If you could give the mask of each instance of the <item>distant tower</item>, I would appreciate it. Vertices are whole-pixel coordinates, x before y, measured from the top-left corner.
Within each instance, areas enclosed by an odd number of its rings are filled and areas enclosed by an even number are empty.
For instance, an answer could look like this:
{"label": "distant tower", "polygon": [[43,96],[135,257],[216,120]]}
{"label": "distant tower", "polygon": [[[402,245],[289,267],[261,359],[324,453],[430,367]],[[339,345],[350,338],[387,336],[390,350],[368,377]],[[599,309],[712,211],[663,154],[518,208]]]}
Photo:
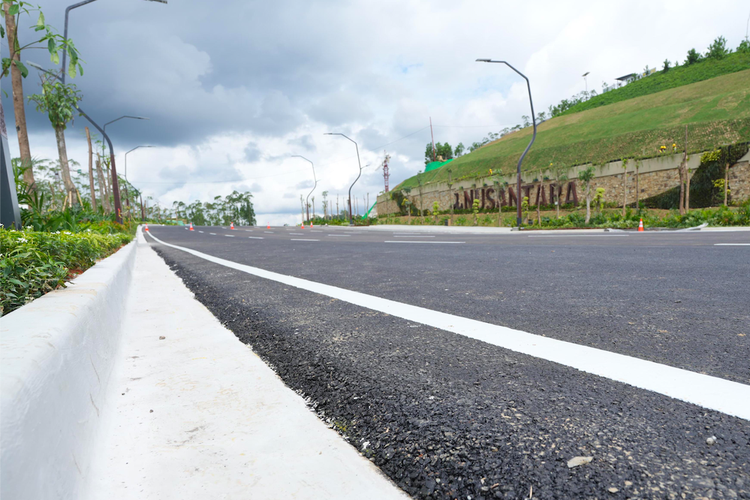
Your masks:
{"label": "distant tower", "polygon": [[383,171],[385,187],[385,193],[389,192],[389,161],[391,157],[384,151],[385,155],[385,158],[383,164]]}

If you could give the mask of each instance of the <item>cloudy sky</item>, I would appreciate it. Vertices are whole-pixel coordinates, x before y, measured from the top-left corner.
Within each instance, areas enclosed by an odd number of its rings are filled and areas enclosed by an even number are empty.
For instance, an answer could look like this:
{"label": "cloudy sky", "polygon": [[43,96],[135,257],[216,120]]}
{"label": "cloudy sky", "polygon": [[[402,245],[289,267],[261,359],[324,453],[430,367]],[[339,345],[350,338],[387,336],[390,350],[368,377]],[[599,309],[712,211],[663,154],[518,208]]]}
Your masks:
{"label": "cloudy sky", "polygon": [[[384,187],[381,166],[385,151],[391,155],[391,187],[422,169],[425,144],[430,141],[429,118],[434,124],[435,141],[470,144],[489,133],[521,122],[521,115],[529,114],[526,90],[520,78],[504,66],[475,63],[476,58],[507,59],[530,78],[537,112],[584,89],[582,74],[589,71],[588,88],[597,90],[621,75],[661,65],[664,59],[683,61],[690,47],[703,52],[715,37],[723,34],[734,49],[745,36],[750,7],[746,0],[550,1],[508,2],[502,1],[386,0],[338,1],[170,0],[168,5],[138,0],[100,0],[71,12],[69,32],[84,58],[85,75],[73,80],[85,96],[80,106],[100,124],[123,115],[147,116],[150,121],[122,120],[107,127],[118,156],[118,171],[124,170],[123,153],[138,145],[154,146],[128,154],[128,180],[168,208],[175,201],[207,200],[236,190],[253,192],[259,224],[299,223],[300,197],[314,186],[309,163],[290,155],[303,155],[314,162],[318,180],[316,207],[319,212],[322,190],[342,203],[358,171],[355,146],[342,137],[326,136],[325,132],[342,132],[358,142],[364,171],[353,192],[360,200],[369,193],[371,204]],[[55,137],[47,119],[27,105],[32,156],[56,159]],[[70,157],[86,164],[85,119],[77,118],[66,134]],[[48,22],[62,30],[64,6],[74,0],[33,0],[41,5]],[[11,98],[2,96],[12,155],[18,156]],[[25,52],[24,59],[52,67],[45,50]],[[20,42],[30,41],[32,19],[20,22]],[[34,73],[25,82],[26,95],[39,91]],[[10,93],[9,81],[3,80],[2,89]]]}

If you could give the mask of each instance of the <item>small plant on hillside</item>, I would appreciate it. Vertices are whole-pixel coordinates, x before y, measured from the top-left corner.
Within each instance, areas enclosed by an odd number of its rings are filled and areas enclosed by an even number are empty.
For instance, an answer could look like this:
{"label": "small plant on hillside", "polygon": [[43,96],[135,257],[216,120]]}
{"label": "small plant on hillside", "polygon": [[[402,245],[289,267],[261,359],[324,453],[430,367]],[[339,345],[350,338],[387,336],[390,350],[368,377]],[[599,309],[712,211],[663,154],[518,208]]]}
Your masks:
{"label": "small plant on hillside", "polygon": [[700,54],[693,48],[687,52],[687,57],[684,64],[686,66],[700,62],[702,58]]}
{"label": "small plant on hillside", "polygon": [[522,221],[526,221],[528,220],[529,212],[529,199],[527,196],[523,198],[521,206],[523,212],[523,216]]}
{"label": "small plant on hillside", "polygon": [[750,40],[746,39],[742,40],[738,47],[737,46],[736,52],[744,54],[746,54],[750,53]]}
{"label": "small plant on hillside", "polygon": [[433,202],[432,210],[434,217],[435,222],[437,223],[439,211],[439,204],[436,200],[435,202]]}

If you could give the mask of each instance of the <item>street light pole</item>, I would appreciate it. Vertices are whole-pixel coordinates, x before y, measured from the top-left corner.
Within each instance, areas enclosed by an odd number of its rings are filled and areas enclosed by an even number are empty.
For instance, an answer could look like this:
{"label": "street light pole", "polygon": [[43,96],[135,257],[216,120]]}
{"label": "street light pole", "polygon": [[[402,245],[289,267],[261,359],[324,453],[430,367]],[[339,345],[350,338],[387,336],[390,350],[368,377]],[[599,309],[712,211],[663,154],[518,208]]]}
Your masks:
{"label": "street light pole", "polygon": [[124,156],[125,158],[124,176],[126,181],[125,187],[126,203],[129,210],[130,208],[130,202],[128,189],[127,166],[127,155],[131,152],[135,151],[136,149],[143,148],[149,148],[154,147],[149,145],[140,145],[126,152]]}
{"label": "street light pole", "polygon": [[581,76],[584,78],[585,84],[585,90],[588,95],[587,86],[587,77],[590,73],[591,72],[587,72]]}
{"label": "street light pole", "polygon": [[517,209],[517,225],[520,231],[522,220],[522,215],[521,202],[522,198],[521,187],[521,169],[523,160],[530,149],[535,140],[537,130],[534,112],[532,96],[529,81],[527,77],[507,62],[488,59],[477,59],[476,62],[497,63],[505,64],[506,65],[526,80],[530,103],[531,111],[531,115],[533,126],[533,134],[530,142],[519,159],[517,166],[517,191],[516,195]]}
{"label": "street light pole", "polygon": [[[65,11],[64,28],[64,41],[67,42],[68,36],[68,28],[69,12],[74,9],[96,1],[97,0],[83,0],[83,1],[73,4],[67,7]],[[63,84],[65,84],[66,66],[67,54],[67,50],[63,50],[62,69],[62,75],[61,80]],[[149,1],[161,3],[166,4],[169,2],[166,0],[146,0]]]}
{"label": "street light pole", "polygon": [[[312,161],[308,159],[301,155],[292,155],[292,157],[296,157],[301,158],[307,161],[311,164],[312,170],[313,170],[314,184],[313,188],[307,196],[306,205],[307,212],[307,216],[308,220],[310,220],[309,209],[309,200],[310,196],[314,191],[317,185],[317,181],[314,169],[314,165]],[[304,220],[303,223],[304,225]]]}
{"label": "street light pole", "polygon": [[[108,145],[110,152],[111,166],[112,186],[115,209],[115,218],[117,223],[122,223],[121,202],[119,194],[119,185],[117,177],[113,147],[111,141],[103,128],[93,121],[80,107],[76,102],[76,110],[85,118],[102,134]],[[44,69],[37,64],[27,61],[27,64],[62,81],[60,76],[53,72]]]}
{"label": "street light pole", "polygon": [[349,189],[348,204],[349,212],[350,226],[353,222],[352,208],[351,199],[351,191],[353,187],[361,176],[362,167],[358,150],[358,144],[353,140],[344,134],[342,133],[326,133],[323,135],[339,135],[347,139],[355,144],[356,149],[359,168],[359,173],[357,177],[350,187]]}

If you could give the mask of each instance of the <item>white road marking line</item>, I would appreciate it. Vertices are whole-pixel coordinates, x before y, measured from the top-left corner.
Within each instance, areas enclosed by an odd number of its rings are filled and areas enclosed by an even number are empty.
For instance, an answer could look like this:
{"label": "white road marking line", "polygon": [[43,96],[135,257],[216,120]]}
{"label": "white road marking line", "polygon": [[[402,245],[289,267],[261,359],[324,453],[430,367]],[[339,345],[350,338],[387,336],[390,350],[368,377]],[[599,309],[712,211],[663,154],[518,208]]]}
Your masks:
{"label": "white road marking line", "polygon": [[528,235],[529,238],[558,238],[581,237],[628,237],[628,234],[572,234],[570,235]]}
{"label": "white road marking line", "polygon": [[310,232],[318,233],[322,233],[324,231],[318,230],[310,230]]}
{"label": "white road marking line", "polygon": [[321,241],[318,239],[306,239],[302,238],[296,239],[293,238],[289,240],[292,241],[305,241],[316,242]]}
{"label": "white road marking line", "polygon": [[236,237],[233,235],[223,235],[226,237]]}
{"label": "white road marking line", "polygon": [[250,236],[247,238],[252,239],[265,239],[262,237],[254,236]]}
{"label": "white road marking line", "polygon": [[216,233],[208,233],[211,235],[216,235]]}
{"label": "white road marking line", "polygon": [[332,237],[349,237],[352,235],[346,234],[330,234],[327,236]]}
{"label": "white road marking line", "polygon": [[252,232],[253,232],[253,230],[246,229],[243,231]]}
{"label": "white road marking line", "polygon": [[718,244],[714,244],[714,246],[750,246],[750,243],[716,243]]}
{"label": "white road marking line", "polygon": [[383,243],[403,243],[426,244],[464,244],[464,241],[411,241],[407,240],[395,241],[390,241],[388,240]]}
{"label": "white road marking line", "polygon": [[398,238],[435,238],[435,235],[407,235],[409,236],[403,235],[393,235],[393,237]]}
{"label": "white road marking line", "polygon": [[204,233],[204,231],[199,230],[198,232],[200,233]]}
{"label": "white road marking line", "polygon": [[304,234],[301,233],[288,233],[291,235],[300,236]]}
{"label": "white road marking line", "polygon": [[750,421],[750,386],[723,379],[599,349],[537,335],[513,329],[369,295],[236,263],[187,248],[163,242],[157,237],[150,235],[157,242],[229,268],[350,303],[362,307],[472,338],[507,349],[574,368],[581,371],[624,383]]}
{"label": "white road marking line", "polygon": [[264,231],[264,233],[268,233],[272,234],[275,232],[273,231]]}

